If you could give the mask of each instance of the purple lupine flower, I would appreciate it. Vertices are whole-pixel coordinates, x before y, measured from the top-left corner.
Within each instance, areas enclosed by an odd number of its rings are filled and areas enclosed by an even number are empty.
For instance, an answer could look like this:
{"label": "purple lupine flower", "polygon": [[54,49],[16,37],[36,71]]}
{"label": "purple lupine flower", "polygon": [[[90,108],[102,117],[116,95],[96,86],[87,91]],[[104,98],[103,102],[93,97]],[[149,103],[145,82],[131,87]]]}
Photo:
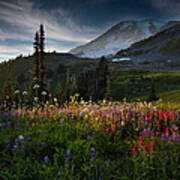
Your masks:
{"label": "purple lupine flower", "polygon": [[91,157],[93,157],[89,160],[94,161],[96,158],[96,152],[95,148],[91,148],[90,153],[91,153]]}
{"label": "purple lupine flower", "polygon": [[180,143],[180,135],[175,135],[176,141],[178,143]]}
{"label": "purple lupine flower", "polygon": [[96,156],[96,152],[95,148],[91,148],[90,153],[91,151],[91,156],[95,157]]}
{"label": "purple lupine flower", "polygon": [[157,131],[156,133],[156,137],[157,136],[161,135],[161,132]]}
{"label": "purple lupine flower", "polygon": [[90,124],[88,124],[87,129],[89,129],[91,127]]}
{"label": "purple lupine flower", "polygon": [[144,135],[144,131],[141,131],[139,134],[139,136],[143,136]]}
{"label": "purple lupine flower", "polygon": [[9,149],[10,145],[10,139],[7,139],[5,142],[6,145]]}
{"label": "purple lupine flower", "polygon": [[70,161],[71,159],[71,152],[69,150],[65,155],[67,161]]}
{"label": "purple lupine flower", "polygon": [[7,124],[10,128],[11,125],[11,122],[9,121],[8,120]]}
{"label": "purple lupine flower", "polygon": [[28,136],[28,134],[26,134],[25,133],[24,138],[27,138]]}
{"label": "purple lupine flower", "polygon": [[15,143],[18,143],[18,138],[15,138],[14,142],[15,140]]}
{"label": "purple lupine flower", "polygon": [[148,128],[144,130],[144,134],[148,137],[150,136],[150,128]]}
{"label": "purple lupine flower", "polygon": [[166,134],[162,134],[162,141],[165,142],[169,139],[168,138]]}
{"label": "purple lupine flower", "polygon": [[80,113],[81,118],[84,114],[84,112],[80,112]]}
{"label": "purple lupine flower", "polygon": [[6,127],[6,123],[2,123],[1,125],[4,129]]}
{"label": "purple lupine flower", "polygon": [[31,141],[31,138],[29,137],[27,137],[27,141]]}
{"label": "purple lupine flower", "polygon": [[13,153],[17,153],[18,151],[18,145],[13,145],[12,153],[13,151]]}
{"label": "purple lupine flower", "polygon": [[49,157],[47,156],[45,156],[43,160],[43,163],[46,165],[48,165],[50,161]]}
{"label": "purple lupine flower", "polygon": [[171,142],[176,142],[175,138],[172,136],[170,136],[169,139]]}
{"label": "purple lupine flower", "polygon": [[17,130],[20,134],[21,131],[20,128],[17,128]]}
{"label": "purple lupine flower", "polygon": [[21,145],[22,149],[25,150],[26,144],[23,142]]}
{"label": "purple lupine flower", "polygon": [[44,133],[42,132],[40,132],[40,136],[44,136]]}
{"label": "purple lupine flower", "polygon": [[46,142],[42,142],[41,145],[44,145],[45,143]]}
{"label": "purple lupine flower", "polygon": [[178,131],[178,127],[174,124],[173,123],[172,127],[174,131]]}
{"label": "purple lupine flower", "polygon": [[85,139],[88,141],[90,140],[91,136],[89,136]]}
{"label": "purple lupine flower", "polygon": [[13,145],[14,150],[15,149],[18,149],[18,145]]}
{"label": "purple lupine flower", "polygon": [[171,142],[175,142],[179,143],[180,141],[180,135],[173,134],[175,135],[170,136],[170,140]]}
{"label": "purple lupine flower", "polygon": [[154,129],[152,129],[150,133],[152,137],[153,135],[154,137],[155,132],[154,134]]}
{"label": "purple lupine flower", "polygon": [[61,175],[61,171],[58,171],[57,174],[57,176],[60,176]]}

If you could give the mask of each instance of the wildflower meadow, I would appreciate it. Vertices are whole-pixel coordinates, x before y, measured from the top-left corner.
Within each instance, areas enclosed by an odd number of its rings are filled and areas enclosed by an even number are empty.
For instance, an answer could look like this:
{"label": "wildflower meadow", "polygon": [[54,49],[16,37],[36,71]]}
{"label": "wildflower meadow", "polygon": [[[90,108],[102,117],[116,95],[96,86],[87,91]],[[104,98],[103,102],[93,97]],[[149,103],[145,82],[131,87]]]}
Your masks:
{"label": "wildflower meadow", "polygon": [[79,180],[84,179],[106,180],[115,179],[164,179],[176,180],[180,178],[180,120],[179,122],[180,114],[179,110],[173,107],[166,107],[144,102],[129,103],[125,101],[121,102],[115,102],[105,100],[96,102],[90,101],[85,101],[77,95],[71,97],[71,101],[67,102],[60,106],[57,103],[53,104],[46,102],[43,107],[39,106],[37,102],[31,110],[22,108],[15,109],[8,112],[0,112],[0,155],[1,159],[0,164],[0,179],[60,179],[64,180],[71,179]]}

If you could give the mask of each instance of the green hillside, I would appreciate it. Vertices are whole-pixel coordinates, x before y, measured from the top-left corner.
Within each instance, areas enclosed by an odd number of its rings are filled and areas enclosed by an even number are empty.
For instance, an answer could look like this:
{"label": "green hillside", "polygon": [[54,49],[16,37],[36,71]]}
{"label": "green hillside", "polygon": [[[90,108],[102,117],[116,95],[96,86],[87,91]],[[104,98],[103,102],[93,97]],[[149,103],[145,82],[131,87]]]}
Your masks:
{"label": "green hillside", "polygon": [[[180,98],[176,98],[177,94],[180,90],[180,71],[170,72],[151,72],[146,70],[140,69],[135,69],[127,68],[130,64],[118,63],[109,63],[110,79],[111,92],[111,96],[113,100],[121,100],[125,98],[130,101],[138,99],[146,100],[150,92],[151,82],[152,78],[154,79],[156,92],[160,98],[161,98],[165,101],[175,102],[179,102]],[[65,72],[58,72],[58,67],[62,65],[65,69],[70,71],[70,73],[78,75],[84,71],[93,70],[97,67],[99,61],[90,59],[80,59],[68,54],[46,53],[45,58],[45,65],[47,73],[47,77],[50,81],[53,92],[55,92],[57,85],[59,81],[64,82],[65,78]],[[8,66],[10,66],[11,76],[13,80],[17,77],[19,79],[23,82],[26,72],[31,76],[32,62],[32,56],[28,57],[20,57],[8,63],[0,63],[0,74],[1,72],[0,81],[0,87],[2,87],[4,82],[7,77],[7,72]],[[133,64],[130,65],[133,66]]]}
{"label": "green hillside", "polygon": [[171,90],[173,91],[169,91],[158,94],[158,95],[162,100],[163,102],[176,103],[180,103],[180,90]]}

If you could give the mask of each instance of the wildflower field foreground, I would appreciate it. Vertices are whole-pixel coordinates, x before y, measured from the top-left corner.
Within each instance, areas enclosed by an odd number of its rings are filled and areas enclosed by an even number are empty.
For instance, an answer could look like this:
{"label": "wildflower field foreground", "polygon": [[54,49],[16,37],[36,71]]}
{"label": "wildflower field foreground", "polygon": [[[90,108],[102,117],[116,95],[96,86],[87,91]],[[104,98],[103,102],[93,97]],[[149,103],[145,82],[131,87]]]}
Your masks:
{"label": "wildflower field foreground", "polygon": [[44,180],[48,179],[81,180],[98,180],[125,179],[123,180],[138,179],[164,179],[176,180],[180,179],[180,120],[180,111],[172,106],[154,105],[143,103],[111,102],[103,101],[98,103],[78,101],[73,97],[71,102],[59,108],[54,105],[45,105],[43,109],[39,108],[35,108],[31,110],[16,110],[9,112],[0,112],[0,179],[40,179]]}

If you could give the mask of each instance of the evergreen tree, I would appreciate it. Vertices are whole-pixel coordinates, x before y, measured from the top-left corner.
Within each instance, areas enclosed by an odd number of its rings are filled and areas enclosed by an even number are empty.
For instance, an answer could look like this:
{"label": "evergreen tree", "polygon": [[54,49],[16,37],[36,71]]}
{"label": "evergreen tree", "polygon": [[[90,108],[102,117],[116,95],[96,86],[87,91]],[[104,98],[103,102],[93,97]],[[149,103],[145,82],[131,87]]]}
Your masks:
{"label": "evergreen tree", "polygon": [[70,75],[69,70],[67,70],[66,77],[65,87],[64,94],[64,98],[62,99],[68,100],[70,96]]}
{"label": "evergreen tree", "polygon": [[77,85],[75,76],[72,77],[72,82],[71,95],[74,96],[75,94],[76,92],[77,94]]}
{"label": "evergreen tree", "polygon": [[106,92],[105,95],[105,99],[110,100],[111,100],[111,93],[110,80],[109,76],[108,75],[107,82]]}
{"label": "evergreen tree", "polygon": [[26,92],[24,93],[28,95],[31,94],[30,91],[29,80],[28,76],[29,78],[28,73],[26,73],[25,76],[25,90]]}
{"label": "evergreen tree", "polygon": [[3,108],[10,110],[12,107],[13,99],[14,91],[12,82],[10,76],[10,68],[8,65],[7,70],[7,78],[3,85],[1,92],[1,102],[5,102],[5,107]]}
{"label": "evergreen tree", "polygon": [[26,106],[30,106],[31,105],[32,95],[32,89],[30,88],[29,81],[29,76],[27,72],[25,75],[25,91],[23,91],[23,97],[24,103]]}
{"label": "evergreen tree", "polygon": [[[46,77],[44,63],[44,43],[45,37],[44,28],[42,24],[40,26],[40,31],[38,32],[36,32],[34,42],[34,51],[35,49],[33,65],[34,67],[32,74],[32,81],[31,86],[32,84],[31,90],[32,88],[31,95],[33,97],[38,97],[40,101],[46,99],[47,99],[47,95],[46,98],[44,94],[48,92],[44,92],[42,91],[47,91],[45,89],[45,83]],[[42,92],[43,92],[43,99],[42,96]]]}
{"label": "evergreen tree", "polygon": [[102,57],[96,70],[96,98],[99,99],[103,99],[105,96],[107,85],[107,77],[109,73],[108,68],[108,63],[106,59],[104,58],[106,57]]}
{"label": "evergreen tree", "polygon": [[33,46],[34,44],[34,49],[35,53],[34,51],[33,67],[31,81],[31,95],[30,93],[31,100],[31,104],[33,101],[34,97],[38,97],[39,99],[40,95],[40,77],[39,62],[39,33],[37,32],[36,31],[34,41]]}
{"label": "evergreen tree", "polygon": [[150,101],[150,102],[158,100],[158,97],[156,96],[155,87],[154,79],[152,79],[151,83],[151,87],[149,96],[148,101]]}
{"label": "evergreen tree", "polygon": [[17,78],[15,78],[15,80],[13,84],[12,85],[12,93],[13,91],[12,95],[12,99],[16,106],[16,108],[17,108],[20,102],[20,85]]}
{"label": "evergreen tree", "polygon": [[79,77],[77,83],[78,83],[77,86],[77,91],[84,100],[89,100],[90,97],[94,98],[95,92],[95,75],[94,71],[86,71],[88,72],[83,72]]}
{"label": "evergreen tree", "polygon": [[32,86],[36,85],[34,84],[39,84],[39,72],[40,74],[39,69],[39,36],[38,32],[36,32],[33,45],[34,45],[34,53],[33,64],[32,79]]}
{"label": "evergreen tree", "polygon": [[45,38],[45,34],[43,25],[41,23],[40,28],[40,33],[39,48],[40,53],[39,56],[40,56],[39,58],[39,62],[40,78],[40,85],[41,91],[44,90],[45,90],[45,73],[44,58],[44,50],[45,46],[44,48],[45,44],[44,45]]}
{"label": "evergreen tree", "polygon": [[56,97],[58,98],[58,102],[61,104],[63,101],[63,89],[61,83],[59,82],[56,89]]}

